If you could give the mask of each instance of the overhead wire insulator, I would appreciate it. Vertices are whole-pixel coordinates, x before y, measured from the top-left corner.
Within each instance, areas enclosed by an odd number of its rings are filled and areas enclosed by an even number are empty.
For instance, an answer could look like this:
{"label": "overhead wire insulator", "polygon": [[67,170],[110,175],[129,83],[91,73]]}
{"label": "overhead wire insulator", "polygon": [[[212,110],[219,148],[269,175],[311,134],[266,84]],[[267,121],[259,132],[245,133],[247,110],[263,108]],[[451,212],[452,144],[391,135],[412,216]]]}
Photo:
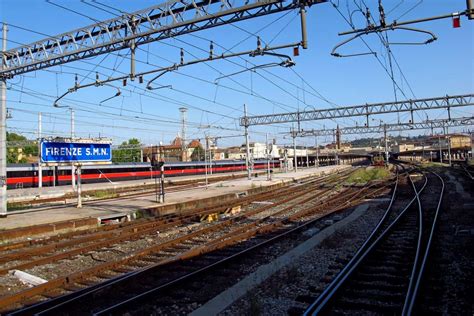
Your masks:
{"label": "overhead wire insulator", "polygon": [[367,6],[366,8],[366,11],[364,15],[365,15],[367,24],[367,27],[370,28],[373,26],[371,22],[371,15],[370,10]]}
{"label": "overhead wire insulator", "polygon": [[180,64],[184,64],[184,50],[182,47],[180,50]]}
{"label": "overhead wire insulator", "polygon": [[212,59],[214,54],[213,52],[214,48],[213,41],[211,41],[210,44],[210,48],[209,59]]}
{"label": "overhead wire insulator", "polygon": [[261,40],[259,36],[257,38],[257,50],[259,53],[262,49],[261,44]]}
{"label": "overhead wire insulator", "polygon": [[380,25],[383,27],[387,26],[386,25],[384,9],[382,5],[382,1],[380,0],[379,1],[379,6],[378,6],[380,18]]}

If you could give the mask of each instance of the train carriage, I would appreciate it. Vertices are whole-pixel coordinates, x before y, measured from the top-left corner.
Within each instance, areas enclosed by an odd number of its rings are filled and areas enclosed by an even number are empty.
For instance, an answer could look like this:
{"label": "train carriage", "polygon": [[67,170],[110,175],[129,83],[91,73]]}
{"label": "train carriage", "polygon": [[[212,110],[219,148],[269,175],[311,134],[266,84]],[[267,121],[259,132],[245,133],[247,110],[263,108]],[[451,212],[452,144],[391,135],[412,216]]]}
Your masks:
{"label": "train carriage", "polygon": [[[111,182],[128,180],[149,179],[159,175],[160,171],[152,170],[150,163],[115,163],[108,165],[86,165],[82,167],[82,173],[81,178],[83,183]],[[7,184],[9,189],[17,188],[38,187],[38,164],[9,164],[7,168]],[[165,163],[164,168],[165,177],[204,174],[206,171],[206,166],[204,162],[173,162],[169,163]],[[71,166],[63,166],[51,167],[43,167],[43,186],[66,185],[71,183]],[[216,173],[237,172],[245,170],[245,161],[239,160],[223,160],[212,162],[212,173]],[[267,160],[259,160],[254,162],[254,169],[265,169],[267,166]],[[271,161],[272,167],[279,167],[279,160]],[[210,167],[208,163],[208,172],[210,172]]]}

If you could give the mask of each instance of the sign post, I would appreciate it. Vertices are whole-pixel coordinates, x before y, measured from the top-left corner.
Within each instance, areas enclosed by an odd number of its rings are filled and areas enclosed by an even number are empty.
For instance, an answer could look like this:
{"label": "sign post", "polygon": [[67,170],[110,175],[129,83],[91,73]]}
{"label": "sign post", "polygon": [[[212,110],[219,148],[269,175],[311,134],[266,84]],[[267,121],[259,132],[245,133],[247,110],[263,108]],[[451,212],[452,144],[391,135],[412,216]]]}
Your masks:
{"label": "sign post", "polygon": [[[82,208],[82,198],[81,194],[82,188],[81,178],[82,168],[83,164],[90,164],[111,163],[112,158],[111,141],[100,139],[66,139],[58,138],[51,140],[41,140],[40,147],[40,163],[56,166],[60,164],[71,165],[77,173],[77,208]],[[74,181],[75,175],[73,170],[71,176],[72,181]]]}
{"label": "sign post", "polygon": [[[152,169],[154,174],[155,184],[155,194],[156,202],[159,203],[163,203],[164,201],[164,161],[158,161],[156,157],[153,157],[151,164]],[[160,170],[160,189],[158,192],[158,183],[157,178],[158,180],[157,170]]]}
{"label": "sign post", "polygon": [[82,198],[81,194],[82,192],[81,177],[82,167],[80,164],[76,166],[77,174],[77,208],[82,208]]}
{"label": "sign post", "polygon": [[111,162],[112,154],[110,143],[106,143],[74,142],[45,141],[41,141],[41,162],[46,163],[72,163],[74,164],[80,162]]}
{"label": "sign post", "polygon": [[165,189],[164,184],[165,186],[164,175],[164,162],[162,162],[160,163],[161,183],[161,190],[160,203],[164,203],[165,201]]}

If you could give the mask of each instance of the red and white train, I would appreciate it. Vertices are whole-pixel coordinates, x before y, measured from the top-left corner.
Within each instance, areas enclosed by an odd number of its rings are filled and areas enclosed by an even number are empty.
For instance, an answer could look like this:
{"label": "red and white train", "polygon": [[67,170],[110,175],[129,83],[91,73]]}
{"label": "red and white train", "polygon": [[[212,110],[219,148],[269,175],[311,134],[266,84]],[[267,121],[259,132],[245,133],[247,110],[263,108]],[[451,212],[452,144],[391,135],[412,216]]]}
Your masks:
{"label": "red and white train", "polygon": [[[117,163],[108,165],[99,165],[83,166],[81,178],[83,183],[90,183],[110,181],[115,181],[132,180],[152,178],[160,175],[160,171],[152,170],[150,163]],[[7,168],[7,182],[8,188],[19,188],[34,187],[38,186],[38,168],[37,164],[9,164]],[[205,162],[173,162],[164,164],[164,169],[165,177],[204,174],[206,171]],[[43,186],[66,185],[71,183],[71,166],[60,166],[58,167],[43,167]],[[217,173],[236,172],[245,170],[245,161],[237,160],[223,160],[221,161],[213,161],[212,166],[212,172]],[[254,162],[254,169],[263,169],[267,168],[267,160],[259,160]],[[271,168],[277,168],[280,164],[279,160],[271,160]]]}

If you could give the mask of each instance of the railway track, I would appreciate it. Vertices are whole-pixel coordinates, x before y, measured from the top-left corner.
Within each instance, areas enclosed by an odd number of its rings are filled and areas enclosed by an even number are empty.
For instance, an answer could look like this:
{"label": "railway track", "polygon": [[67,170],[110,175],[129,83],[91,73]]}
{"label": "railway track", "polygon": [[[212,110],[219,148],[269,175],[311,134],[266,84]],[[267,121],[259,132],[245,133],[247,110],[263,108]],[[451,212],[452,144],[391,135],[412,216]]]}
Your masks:
{"label": "railway track", "polygon": [[[116,225],[102,226],[93,229],[70,232],[36,239],[30,237],[36,233],[35,226],[30,230],[21,227],[22,233],[30,238],[26,240],[7,242],[0,245],[0,250],[6,255],[0,258],[0,264],[18,258],[19,254],[12,254],[5,252],[8,251],[29,247],[24,253],[29,256],[35,253],[42,253],[50,251],[50,249],[61,249],[68,246],[68,243],[62,245],[57,243],[64,240],[70,240],[75,237],[73,244],[77,245],[86,242],[99,239],[102,235],[98,233],[110,232],[102,237],[107,238],[113,237],[116,231],[126,231],[132,229],[145,229],[149,226],[159,226],[164,223],[175,222],[182,220],[193,220],[197,217],[212,213],[219,213],[236,206],[245,206],[249,205],[254,201],[267,199],[280,194],[283,195],[291,193],[297,193],[303,190],[303,187],[284,187],[276,190],[264,192],[249,196],[240,198],[236,201],[232,201],[218,204],[213,206],[181,211],[181,212],[168,215],[159,216],[138,221],[127,222]],[[318,185],[326,181],[332,182],[333,174],[309,181],[303,181],[303,183]],[[31,247],[46,244],[54,244],[49,248],[36,248],[32,251]],[[343,180],[351,173],[346,171],[339,175]]]}
{"label": "railway track", "polygon": [[465,172],[466,176],[470,178],[472,180],[474,180],[474,176],[473,169],[472,167],[467,167],[463,164],[461,164],[461,169]]}
{"label": "railway track", "polygon": [[[50,231],[52,225],[48,224],[22,228],[18,229],[22,231],[17,234],[15,229],[14,239],[16,239],[22,236],[29,237],[25,240],[9,242],[3,242],[0,246],[0,251],[4,251],[16,249],[65,239],[69,239],[75,236],[86,234],[92,232],[103,231],[109,229],[114,229],[129,225],[134,225],[134,223],[125,222],[113,227],[106,227],[102,226],[96,229],[90,229],[86,231],[82,230],[59,234],[45,238],[32,238],[33,235],[41,234],[44,231]],[[218,206],[201,208],[192,210],[192,213],[200,216],[210,212],[218,212],[224,210],[226,208],[240,205],[244,206],[253,200],[264,199],[273,194],[280,192],[283,194],[287,194],[285,190],[289,189],[288,194],[298,189],[285,187],[287,188],[281,188],[274,192],[264,192],[245,197],[238,198],[238,201],[232,201],[228,203],[222,203]],[[311,181],[309,182],[316,184],[326,181],[332,182],[334,175],[327,175]],[[352,171],[343,171],[337,176],[342,178],[346,177]],[[176,214],[172,215],[166,216],[165,215],[151,220],[158,219],[175,218]],[[182,212],[177,215],[187,215]],[[47,229],[42,229],[44,225]],[[71,226],[70,223],[67,227]]]}
{"label": "railway track", "polygon": [[[202,244],[211,233],[220,231],[222,236],[223,230],[242,222],[243,231],[251,225],[257,226],[262,224],[263,220],[256,220],[252,217],[279,206],[290,203],[281,212],[287,211],[301,203],[307,203],[312,200],[319,199],[329,192],[329,188],[314,194],[314,190],[318,188],[325,179],[317,179],[301,185],[290,188],[286,188],[253,197],[248,197],[238,203],[242,205],[251,205],[252,200],[259,199],[277,198],[277,202],[250,210],[240,215],[207,227],[161,242],[154,246],[136,251],[118,260],[105,262],[84,270],[64,276],[60,276],[46,283],[0,299],[0,308],[31,300],[29,303],[49,297],[59,295],[85,287],[114,277],[118,275],[139,269],[164,260],[155,255],[160,252],[168,252],[167,257],[172,257],[178,253],[186,253],[183,248],[183,243],[188,243],[195,252],[188,252],[187,256],[196,254],[195,249],[197,245]],[[90,252],[95,249],[107,247],[114,243],[128,241],[132,238],[142,238],[148,229],[152,235],[158,227],[162,228],[179,225],[185,223],[184,217],[190,221],[195,220],[196,213],[191,214],[182,214],[159,220],[147,221],[143,223],[132,222],[124,227],[99,232],[49,244],[41,245],[37,248],[14,252],[9,254],[10,260],[37,254],[41,254],[38,258],[30,259],[18,265],[5,268],[0,272],[5,273],[12,269],[25,269],[69,258]],[[85,242],[85,246],[68,250],[63,247],[80,244],[81,239]],[[86,243],[96,239],[98,233],[101,239],[90,244]],[[48,250],[56,250],[53,254],[44,256]],[[215,208],[205,212],[217,212]],[[276,213],[271,213],[265,216],[268,218]],[[178,246],[179,252],[173,246]],[[245,226],[246,221],[250,223]]]}
{"label": "railway track", "polygon": [[428,258],[444,190],[444,181],[438,174],[431,172],[423,174],[424,182],[417,187],[411,178],[416,174],[421,175],[420,170],[408,177],[413,189],[413,197],[400,212],[393,207],[398,193],[393,194],[391,202],[384,215],[372,233],[349,262],[303,314],[305,315],[340,314],[346,315],[361,314],[373,314],[410,315],[416,307],[416,299]]}
{"label": "railway track", "polygon": [[[218,268],[253,251],[302,229],[319,219],[338,210],[344,209],[385,189],[385,187],[370,186],[359,190],[348,190],[334,198],[318,199],[318,203],[309,206],[309,198],[279,210],[275,213],[270,214],[241,226],[232,226],[226,233],[199,246],[186,247],[186,251],[140,270],[132,272],[97,285],[59,298],[55,300],[36,305],[13,314],[35,313],[42,314],[61,314],[72,310],[76,313],[89,313],[93,311],[98,314],[103,313],[107,314],[129,309],[130,305],[137,307],[143,299],[157,293],[170,290],[197,276],[212,273]],[[298,220],[309,217],[311,212],[312,219],[302,222]],[[110,305],[113,301],[117,302],[112,307],[103,308]],[[252,241],[250,247],[243,242]],[[183,247],[183,243],[179,243],[178,248]],[[199,258],[190,262],[191,258]],[[203,260],[202,254],[206,254]]]}

